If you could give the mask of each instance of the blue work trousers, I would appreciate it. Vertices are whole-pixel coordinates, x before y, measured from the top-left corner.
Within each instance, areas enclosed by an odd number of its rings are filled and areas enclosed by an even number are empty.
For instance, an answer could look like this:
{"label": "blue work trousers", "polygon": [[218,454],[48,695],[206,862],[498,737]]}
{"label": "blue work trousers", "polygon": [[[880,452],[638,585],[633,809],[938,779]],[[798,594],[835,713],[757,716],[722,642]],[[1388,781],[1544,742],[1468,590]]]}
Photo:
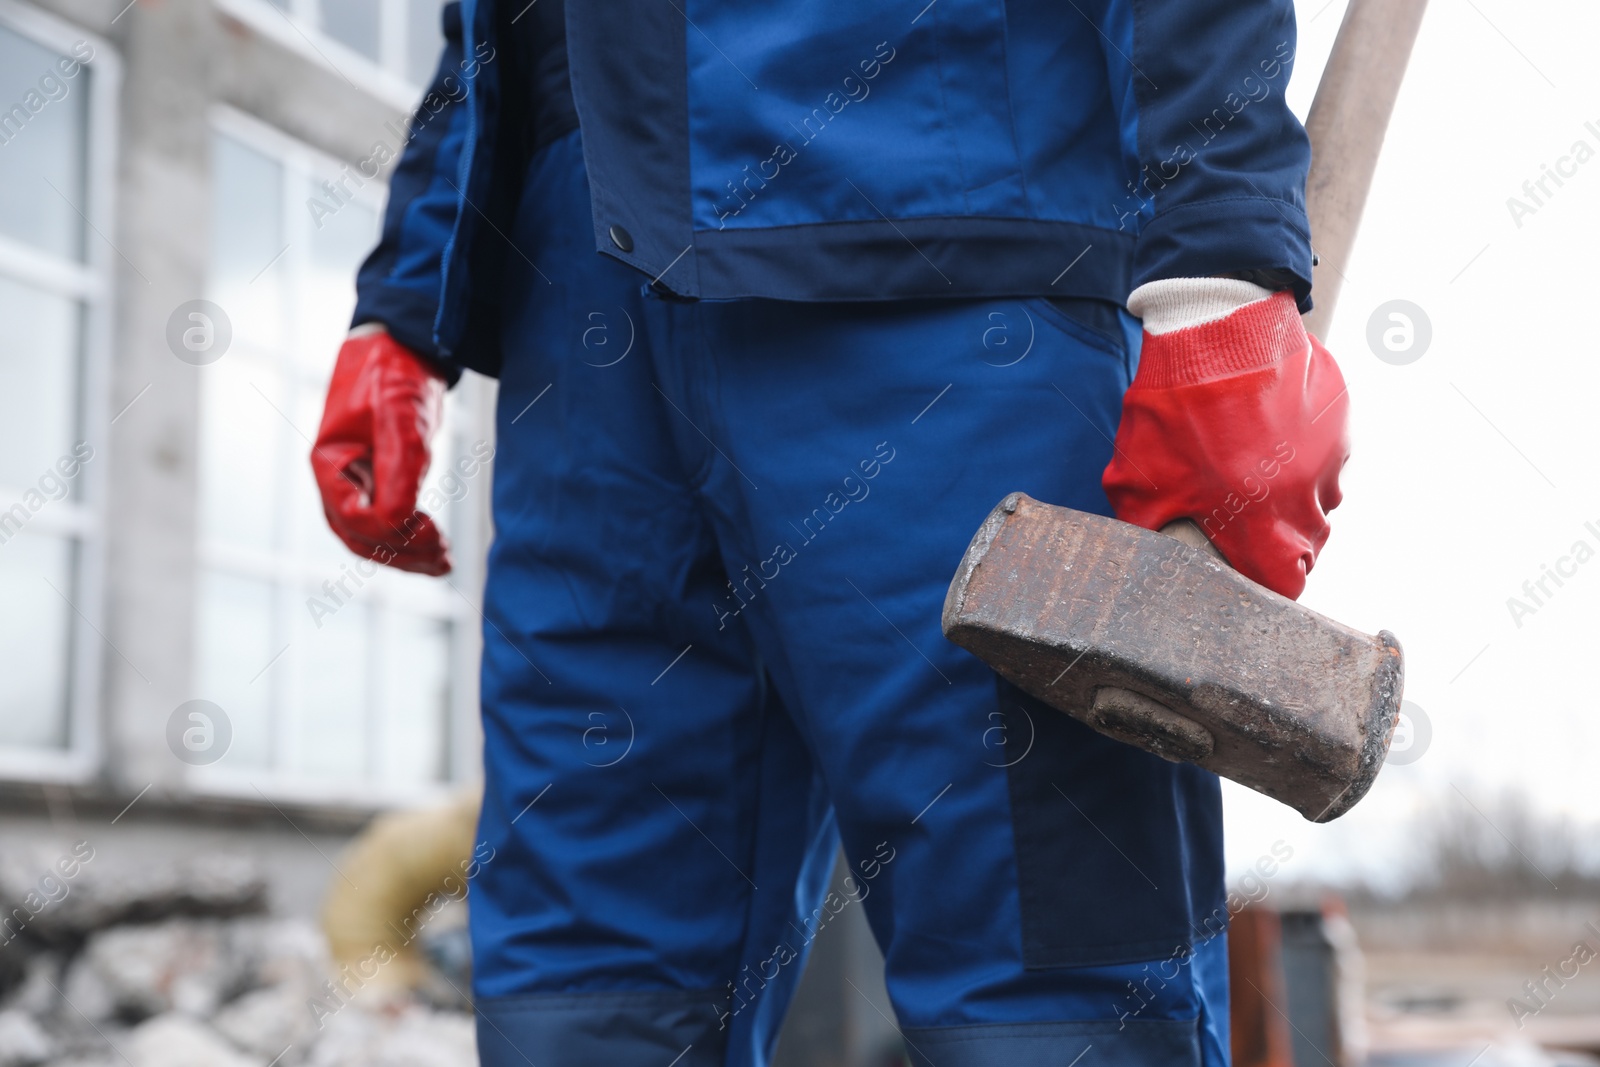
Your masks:
{"label": "blue work trousers", "polygon": [[[579,133],[542,149],[526,175],[507,275],[482,686],[486,788],[470,907],[480,1054],[486,1067],[752,1067],[767,1063],[811,941],[844,907],[863,908],[886,959],[888,991],[913,1063],[942,1067],[1226,1064],[1227,1008],[1220,794],[1216,777],[1112,741],[1024,696],[940,634],[941,607],[950,578],[980,521],[1011,490],[1093,512],[1108,510],[1101,484],[1138,338],[1117,309],[1051,301],[684,302],[655,295],[634,270],[596,253]],[[827,888],[839,844],[851,869],[845,894]]]}

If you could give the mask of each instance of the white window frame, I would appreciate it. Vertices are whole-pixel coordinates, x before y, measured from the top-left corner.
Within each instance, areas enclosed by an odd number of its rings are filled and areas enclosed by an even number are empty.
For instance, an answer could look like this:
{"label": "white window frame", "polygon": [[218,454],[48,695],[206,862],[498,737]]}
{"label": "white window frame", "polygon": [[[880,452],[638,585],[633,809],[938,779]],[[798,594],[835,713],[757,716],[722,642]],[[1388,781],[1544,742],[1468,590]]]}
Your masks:
{"label": "white window frame", "polygon": [[321,30],[320,5],[340,0],[287,0],[288,12],[265,0],[214,0],[218,9],[256,32],[314,64],[329,69],[397,109],[407,112],[415,108],[427,84],[412,84],[403,73],[407,52],[409,26],[404,13],[404,0],[380,0],[384,9],[380,17],[379,61],[373,61]]}
{"label": "white window frame", "polygon": [[[456,590],[436,579],[431,593],[392,595],[379,588],[363,591],[362,598],[370,608],[397,607],[416,611],[451,625],[451,639],[447,655],[450,684],[446,713],[449,762],[443,780],[405,787],[363,777],[341,780],[297,774],[276,768],[230,768],[223,763],[185,768],[185,783],[197,793],[259,801],[260,797],[306,804],[377,807],[425,803],[446,796],[479,773],[477,672],[481,646],[479,605],[466,597],[481,587],[481,571],[474,562],[485,535],[482,502],[490,490],[491,472],[486,466],[473,479],[453,532],[456,568],[449,577]],[[272,583],[284,612],[292,598],[301,612],[305,589],[333,576],[323,564],[208,541],[197,537],[197,567]],[[255,117],[227,105],[215,104],[209,110],[209,128],[279,162],[287,170],[333,173],[350,164],[314,148]],[[493,422],[486,422],[481,382],[453,390],[447,402],[454,408],[457,443],[475,433],[489,438]],[[307,251],[310,216],[303,201],[295,199],[294,183],[284,183],[288,249],[283,256],[289,261]],[[370,182],[356,191],[356,199],[375,209],[381,220],[386,187]],[[289,723],[276,702],[272,707],[274,751],[281,752],[289,739]],[[297,677],[285,683],[290,702],[300,690]],[[248,342],[235,338],[234,349],[248,348]],[[297,428],[314,436],[315,426]]]}
{"label": "white window frame", "polygon": [[[113,340],[115,252],[103,235],[116,233],[114,220],[118,101],[123,67],[116,52],[107,40],[17,0],[0,0],[0,25],[66,56],[80,40],[93,46],[95,56],[83,66],[89,71],[86,131],[84,263],[75,263],[0,236],[0,275],[79,301],[83,309],[78,375],[78,434],[96,448],[96,460],[84,465],[78,478],[79,497],[63,499],[36,513],[22,537],[38,533],[68,536],[76,541],[69,655],[68,743],[64,750],[0,745],[0,779],[84,784],[99,773],[104,749],[100,723],[102,663],[110,652],[103,637],[106,551],[105,510],[111,414],[109,402]],[[23,490],[4,486],[0,499],[16,499]]]}

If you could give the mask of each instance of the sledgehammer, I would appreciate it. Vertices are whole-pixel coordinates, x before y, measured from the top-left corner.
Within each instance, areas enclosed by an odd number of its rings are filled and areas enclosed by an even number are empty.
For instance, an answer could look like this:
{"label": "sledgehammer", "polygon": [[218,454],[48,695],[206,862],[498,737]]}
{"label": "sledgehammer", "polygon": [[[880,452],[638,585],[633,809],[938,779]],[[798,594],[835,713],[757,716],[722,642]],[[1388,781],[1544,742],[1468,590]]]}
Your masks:
{"label": "sledgehammer", "polygon": [[1023,690],[1109,736],[1173,761],[1190,761],[1289,804],[1312,821],[1328,821],[1348,810],[1370,788],[1387,751],[1401,698],[1403,671],[1400,647],[1391,633],[1367,637],[1244,578],[1205,548],[1112,519],[1045,504],[1015,492],[998,506],[977,533],[946,596],[943,632]]}
{"label": "sledgehammer", "polygon": [[[1190,761],[1279,800],[1314,822],[1328,822],[1347,811],[1368,792],[1387,754],[1403,695],[1403,656],[1394,634],[1366,635],[1302,607],[1229,569],[1195,524],[1180,519],[1159,533],[1011,493],[997,506],[974,537],[946,595],[943,632],[1029,694],[1108,735],[1172,761]],[[1321,264],[1335,276],[1319,281],[1315,329],[1326,329],[1393,106],[1427,0],[1352,0],[1307,122],[1314,152],[1306,203]]]}

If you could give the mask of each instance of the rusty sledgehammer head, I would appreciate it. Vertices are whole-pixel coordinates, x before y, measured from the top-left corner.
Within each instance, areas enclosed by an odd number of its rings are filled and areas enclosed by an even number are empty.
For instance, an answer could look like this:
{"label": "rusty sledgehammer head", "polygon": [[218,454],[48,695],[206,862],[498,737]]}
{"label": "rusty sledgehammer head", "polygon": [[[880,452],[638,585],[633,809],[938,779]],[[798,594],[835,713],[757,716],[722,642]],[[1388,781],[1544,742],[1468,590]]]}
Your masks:
{"label": "rusty sledgehammer head", "polygon": [[1402,698],[1403,662],[1398,640],[1387,631],[1371,637],[1326,618],[1247,579],[1201,548],[1117,520],[1045,504],[1014,492],[994,510],[976,534],[950,587],[943,610],[943,632],[1024,691],[1107,735],[1170,760],[1192,762],[1290,805],[1313,822],[1327,822],[1349,810],[1370,789],[1387,753]]}

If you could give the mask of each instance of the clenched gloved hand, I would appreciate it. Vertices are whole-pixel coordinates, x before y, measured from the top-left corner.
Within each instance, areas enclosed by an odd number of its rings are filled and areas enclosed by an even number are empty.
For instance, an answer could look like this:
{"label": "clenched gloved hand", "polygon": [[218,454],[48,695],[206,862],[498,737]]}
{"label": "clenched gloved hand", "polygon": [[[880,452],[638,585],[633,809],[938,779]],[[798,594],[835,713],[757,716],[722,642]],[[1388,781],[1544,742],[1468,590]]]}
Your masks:
{"label": "clenched gloved hand", "polygon": [[1102,479],[1117,518],[1154,530],[1183,517],[1195,522],[1236,570],[1283,595],[1296,599],[1330,531],[1327,515],[1342,500],[1337,478],[1348,455],[1346,388],[1337,364],[1320,342],[1305,332],[1292,295],[1231,279],[1178,279],[1146,283],[1129,296],[1129,311],[1145,321],[1141,363],[1125,396],[1114,456]]}
{"label": "clenched gloved hand", "polygon": [[329,388],[323,417],[310,459],[331,529],[351,550],[364,557],[408,571],[438,576],[451,571],[448,546],[431,517],[417,509],[417,495],[431,458],[429,441],[441,418],[445,383],[439,374],[380,327],[365,326],[353,331],[340,350]]}

